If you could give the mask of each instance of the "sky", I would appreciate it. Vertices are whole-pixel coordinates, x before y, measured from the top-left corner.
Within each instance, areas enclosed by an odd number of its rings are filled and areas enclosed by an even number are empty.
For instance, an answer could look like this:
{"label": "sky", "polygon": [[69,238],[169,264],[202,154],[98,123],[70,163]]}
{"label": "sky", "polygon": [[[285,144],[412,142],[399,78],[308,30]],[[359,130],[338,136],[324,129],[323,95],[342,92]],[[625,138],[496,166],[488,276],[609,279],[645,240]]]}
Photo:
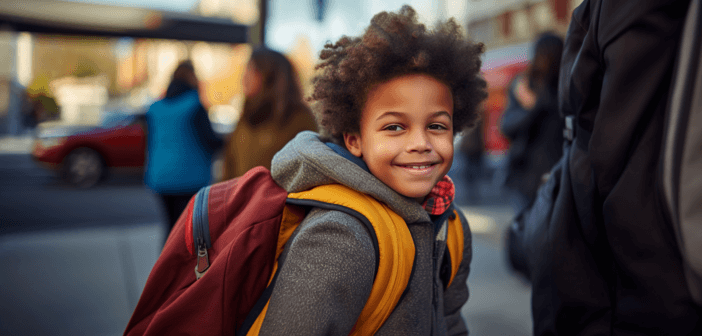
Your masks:
{"label": "sky", "polygon": [[314,20],[312,6],[313,0],[269,0],[269,15],[267,23],[266,43],[272,48],[283,51],[288,50],[296,44],[299,37],[303,36],[308,39],[315,54],[322,48],[326,42],[338,40],[342,35],[352,36],[361,34],[368,25],[373,15],[381,11],[398,11],[403,4],[408,4],[417,10],[420,21],[431,25],[440,17],[439,10],[439,1],[435,0],[338,0],[328,1],[328,6],[325,12],[325,21],[320,23]]}

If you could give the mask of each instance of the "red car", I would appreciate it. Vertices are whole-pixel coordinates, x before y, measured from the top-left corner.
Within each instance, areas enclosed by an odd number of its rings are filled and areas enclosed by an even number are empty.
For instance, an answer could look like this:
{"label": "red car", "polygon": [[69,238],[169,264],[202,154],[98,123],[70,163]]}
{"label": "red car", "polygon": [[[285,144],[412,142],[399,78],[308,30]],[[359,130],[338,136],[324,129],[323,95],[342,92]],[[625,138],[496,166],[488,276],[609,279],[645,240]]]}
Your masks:
{"label": "red car", "polygon": [[93,186],[106,176],[108,169],[117,168],[143,168],[145,159],[146,138],[145,133],[145,114],[135,114],[131,115],[120,115],[104,122],[99,127],[74,126],[44,127],[39,130],[32,152],[33,159],[45,166],[55,170],[68,182],[76,187],[87,188]]}

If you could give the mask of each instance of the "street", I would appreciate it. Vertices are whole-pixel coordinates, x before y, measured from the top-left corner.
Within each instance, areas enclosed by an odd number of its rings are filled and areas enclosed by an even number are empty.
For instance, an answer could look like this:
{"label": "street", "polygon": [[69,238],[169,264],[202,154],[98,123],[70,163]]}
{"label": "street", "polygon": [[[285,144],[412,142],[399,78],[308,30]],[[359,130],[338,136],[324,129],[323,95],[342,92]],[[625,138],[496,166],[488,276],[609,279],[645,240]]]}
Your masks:
{"label": "street", "polygon": [[11,233],[53,229],[71,229],[81,227],[102,227],[116,225],[130,225],[160,221],[157,199],[142,186],[140,175],[126,174],[111,176],[103,183],[90,190],[73,189],[51,171],[44,169],[30,159],[29,154],[1,154],[0,159],[0,212],[2,216],[2,226],[0,234],[4,235]]}
{"label": "street", "polygon": [[157,259],[164,237],[158,201],[142,184],[140,175],[122,174],[110,176],[105,182],[90,190],[74,189],[58,178],[54,173],[39,166],[22,150],[15,150],[8,153],[0,153],[0,265],[4,270],[0,276],[0,335],[121,335],[138,299],[151,267]]}
{"label": "street", "polygon": [[[0,266],[4,270],[0,277],[0,335],[120,335],[126,325],[150,270],[158,255],[163,239],[159,206],[155,197],[143,186],[139,175],[115,175],[93,189],[83,190],[73,189],[51,173],[33,162],[27,153],[0,153]],[[479,205],[462,205],[473,232],[473,257],[469,279],[470,299],[462,310],[472,335],[531,335],[530,304],[530,288],[508,271],[503,250],[502,233],[512,215],[510,209],[487,180],[480,183],[482,199]]]}

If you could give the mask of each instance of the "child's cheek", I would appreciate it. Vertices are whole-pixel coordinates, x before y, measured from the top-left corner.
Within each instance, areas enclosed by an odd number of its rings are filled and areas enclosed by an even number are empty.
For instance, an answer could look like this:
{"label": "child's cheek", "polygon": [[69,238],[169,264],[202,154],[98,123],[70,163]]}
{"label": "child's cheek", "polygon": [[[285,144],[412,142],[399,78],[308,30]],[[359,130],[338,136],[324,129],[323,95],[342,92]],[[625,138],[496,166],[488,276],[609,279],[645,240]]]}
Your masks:
{"label": "child's cheek", "polygon": [[377,159],[384,162],[387,161],[392,161],[397,155],[397,148],[396,148],[390,144],[384,143],[386,144],[379,144],[376,146],[375,155]]}
{"label": "child's cheek", "polygon": [[448,140],[450,141],[442,142],[442,153],[440,153],[440,154],[444,160],[448,163],[446,169],[446,174],[452,165],[454,154],[454,148],[453,139]]}
{"label": "child's cheek", "polygon": [[374,145],[373,146],[373,151],[379,156],[389,155],[393,150],[394,147],[391,142],[385,141],[376,141]]}

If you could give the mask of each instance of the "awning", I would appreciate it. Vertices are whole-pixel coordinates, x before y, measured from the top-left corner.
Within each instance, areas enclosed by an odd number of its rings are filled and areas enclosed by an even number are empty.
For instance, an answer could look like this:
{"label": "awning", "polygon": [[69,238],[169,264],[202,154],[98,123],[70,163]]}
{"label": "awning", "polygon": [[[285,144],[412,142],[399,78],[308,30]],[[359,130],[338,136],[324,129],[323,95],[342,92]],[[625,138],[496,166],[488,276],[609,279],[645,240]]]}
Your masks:
{"label": "awning", "polygon": [[149,9],[53,0],[2,0],[0,4],[0,29],[4,30],[23,31],[36,33],[125,37],[168,39],[231,43],[246,43],[248,34],[246,26],[225,18],[206,17],[192,14],[163,11]]}

